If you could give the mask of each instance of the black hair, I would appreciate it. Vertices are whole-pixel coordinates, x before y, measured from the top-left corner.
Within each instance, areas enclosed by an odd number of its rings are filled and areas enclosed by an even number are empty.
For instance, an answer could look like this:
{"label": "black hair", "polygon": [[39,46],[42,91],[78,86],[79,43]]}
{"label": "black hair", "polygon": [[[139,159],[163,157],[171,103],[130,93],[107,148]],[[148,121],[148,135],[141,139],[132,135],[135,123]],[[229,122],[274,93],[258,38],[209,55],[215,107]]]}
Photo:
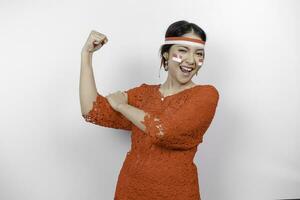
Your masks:
{"label": "black hair", "polygon": [[[200,37],[205,43],[206,39],[206,33],[197,25],[184,20],[180,20],[173,23],[169,26],[165,34],[165,37],[179,37],[185,34],[193,31],[196,35]],[[163,55],[165,52],[169,52],[170,49],[173,44],[165,44],[160,47],[159,51],[161,59],[161,62],[160,69],[163,65],[165,68],[165,61],[166,61]]]}

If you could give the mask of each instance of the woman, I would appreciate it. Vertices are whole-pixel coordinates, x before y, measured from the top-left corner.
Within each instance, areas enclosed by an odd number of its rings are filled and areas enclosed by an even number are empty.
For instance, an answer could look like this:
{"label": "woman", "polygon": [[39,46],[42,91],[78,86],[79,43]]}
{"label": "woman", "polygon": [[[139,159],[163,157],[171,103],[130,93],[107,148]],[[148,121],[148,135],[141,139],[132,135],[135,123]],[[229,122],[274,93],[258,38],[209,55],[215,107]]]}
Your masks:
{"label": "woman", "polygon": [[204,60],[204,46],[206,39],[206,34],[201,28],[194,24],[186,21],[177,21],[169,26],[165,35],[165,42],[160,49],[161,57],[161,64],[168,73],[167,80],[162,84],[149,84],[143,83],[137,87],[128,90],[124,92],[118,91],[105,97],[99,94],[96,89],[91,63],[92,53],[97,50],[108,41],[105,35],[92,31],[82,50],[82,57],[80,81],[80,99],[82,115],[86,121],[102,126],[107,127],[132,131],[131,139],[132,143],[131,149],[127,154],[119,175],[114,200],[200,200],[197,168],[193,161],[198,145],[202,142],[203,136],[211,123],[215,113],[219,97],[217,89],[211,85],[198,85],[191,81],[202,65]]}

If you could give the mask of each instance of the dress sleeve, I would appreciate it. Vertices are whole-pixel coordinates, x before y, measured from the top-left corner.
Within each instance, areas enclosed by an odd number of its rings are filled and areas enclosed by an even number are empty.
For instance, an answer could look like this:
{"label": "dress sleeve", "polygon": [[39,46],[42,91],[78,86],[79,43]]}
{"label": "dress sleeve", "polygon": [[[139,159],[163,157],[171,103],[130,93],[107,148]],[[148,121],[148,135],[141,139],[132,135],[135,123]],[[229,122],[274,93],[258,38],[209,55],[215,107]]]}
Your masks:
{"label": "dress sleeve", "polygon": [[[97,96],[95,101],[93,102],[93,106],[91,110],[85,115],[81,115],[85,120],[85,121],[96,124],[102,126],[111,128],[127,130],[131,130],[132,128],[132,122],[119,112],[113,109],[112,107],[106,98],[97,92]],[[135,94],[138,89],[142,86],[145,84],[143,84],[139,86],[125,91],[127,93],[128,97],[128,104],[132,104],[136,95]]]}
{"label": "dress sleeve", "polygon": [[186,150],[194,147],[201,143],[204,134],[210,125],[215,114],[215,113],[219,98],[219,94],[216,88],[212,85],[208,85],[204,88],[200,88],[200,90],[195,92],[179,109],[175,110],[168,109],[160,114],[146,113],[143,123],[146,128],[145,132],[149,134],[151,139],[154,144],[165,147],[165,148]]}

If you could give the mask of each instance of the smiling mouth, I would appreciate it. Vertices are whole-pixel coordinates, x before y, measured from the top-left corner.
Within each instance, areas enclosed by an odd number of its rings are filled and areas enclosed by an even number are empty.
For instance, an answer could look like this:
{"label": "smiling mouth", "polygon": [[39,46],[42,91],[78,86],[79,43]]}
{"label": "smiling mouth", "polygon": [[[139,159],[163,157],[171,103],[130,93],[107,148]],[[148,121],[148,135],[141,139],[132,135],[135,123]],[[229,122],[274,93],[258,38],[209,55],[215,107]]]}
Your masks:
{"label": "smiling mouth", "polygon": [[186,74],[189,74],[192,70],[193,72],[194,68],[185,66],[183,65],[181,65],[179,66],[181,71]]}

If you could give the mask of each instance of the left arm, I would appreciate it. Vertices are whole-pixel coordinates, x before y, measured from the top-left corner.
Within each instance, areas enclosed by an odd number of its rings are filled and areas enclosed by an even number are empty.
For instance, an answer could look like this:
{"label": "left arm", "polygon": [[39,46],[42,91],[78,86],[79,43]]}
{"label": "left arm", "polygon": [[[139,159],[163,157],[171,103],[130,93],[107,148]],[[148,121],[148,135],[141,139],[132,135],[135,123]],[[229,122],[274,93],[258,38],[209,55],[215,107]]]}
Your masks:
{"label": "left arm", "polygon": [[218,91],[212,86],[208,86],[192,96],[183,106],[176,110],[165,112],[159,115],[144,112],[144,111],[129,105],[123,104],[119,106],[119,111],[129,120],[142,130],[150,135],[153,143],[166,148],[177,149],[190,149],[202,142],[203,136],[213,119],[216,109],[219,97]]}
{"label": "left arm", "polygon": [[138,108],[128,104],[120,104],[118,107],[118,111],[130,121],[140,129],[144,131],[144,133],[146,128],[145,126],[141,121],[143,120],[146,114],[147,113]]}

